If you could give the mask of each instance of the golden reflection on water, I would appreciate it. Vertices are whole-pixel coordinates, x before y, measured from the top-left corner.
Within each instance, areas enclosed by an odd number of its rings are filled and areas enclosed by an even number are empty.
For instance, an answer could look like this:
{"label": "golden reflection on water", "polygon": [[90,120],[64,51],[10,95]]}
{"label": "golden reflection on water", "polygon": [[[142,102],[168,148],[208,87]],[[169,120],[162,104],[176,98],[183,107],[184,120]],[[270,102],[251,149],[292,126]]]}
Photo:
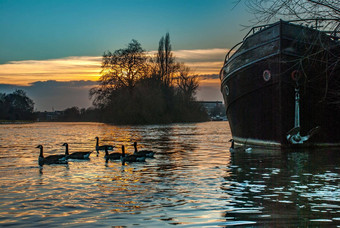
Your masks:
{"label": "golden reflection on water", "polygon": [[[116,126],[98,123],[41,123],[10,125],[0,125],[0,224],[16,226],[113,226],[131,226],[156,227],[172,225],[207,227],[247,224],[271,224],[286,225],[287,217],[293,213],[333,220],[333,226],[339,223],[338,203],[332,199],[340,198],[339,189],[335,184],[340,181],[338,156],[328,153],[266,151],[254,149],[252,153],[241,152],[230,154],[229,149],[230,130],[227,122],[208,122],[206,123],[139,126]],[[38,161],[39,150],[35,147],[39,144],[43,144],[45,157],[51,154],[65,154],[65,148],[61,145],[65,142],[69,143],[70,151],[94,151],[97,135],[100,139],[100,144],[115,144],[114,152],[119,152],[124,144],[128,153],[133,153],[133,142],[138,141],[138,147],[156,151],[155,158],[142,163],[133,163],[122,166],[120,161],[105,162],[103,151],[97,157],[95,151],[87,161],[70,161],[68,165],[49,165],[39,168]],[[313,225],[315,221],[300,223],[304,219],[293,216],[297,226],[302,224]],[[328,206],[327,212],[314,212],[323,210],[322,205]]]}

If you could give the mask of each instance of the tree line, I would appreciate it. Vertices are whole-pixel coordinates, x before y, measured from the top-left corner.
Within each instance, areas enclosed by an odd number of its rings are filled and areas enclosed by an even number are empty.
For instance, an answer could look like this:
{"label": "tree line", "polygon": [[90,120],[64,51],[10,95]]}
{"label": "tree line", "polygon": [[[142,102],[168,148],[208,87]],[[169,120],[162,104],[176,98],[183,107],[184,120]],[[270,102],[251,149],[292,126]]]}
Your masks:
{"label": "tree line", "polygon": [[[195,95],[199,86],[198,76],[192,74],[189,68],[183,63],[177,62],[173,54],[170,39],[169,33],[168,33],[160,39],[157,53],[151,57],[142,47],[138,41],[133,40],[128,44],[126,48],[119,49],[113,52],[104,52],[102,59],[102,68],[98,86],[91,89],[89,93],[93,101],[93,106],[87,109],[80,109],[76,107],[67,108],[61,112],[49,113],[51,112],[39,112],[35,115],[41,121],[97,121],[118,124],[148,124],[182,122],[196,122],[208,120],[208,116],[205,109],[196,101]],[[22,105],[23,102],[13,108],[8,109],[11,114],[7,117],[2,117],[0,119],[13,118],[11,119],[29,118],[34,118],[33,112],[34,106],[33,101],[28,98],[24,92],[20,90],[11,95],[17,97],[20,93],[23,100],[27,101],[28,105]],[[19,106],[27,111],[18,111]]]}
{"label": "tree line", "polygon": [[133,40],[128,44],[127,48],[119,49],[113,52],[105,52],[103,56],[101,76],[99,79],[99,86],[91,89],[90,94],[94,101],[94,107],[99,110],[101,121],[119,124],[140,124],[161,123],[184,122],[194,122],[207,120],[207,114],[200,104],[196,102],[195,97],[199,84],[197,76],[191,74],[190,69],[182,63],[177,62],[172,52],[169,33],[160,39],[157,53],[155,56],[149,57],[138,41]]}
{"label": "tree line", "polygon": [[0,120],[14,121],[17,120],[28,120],[30,121],[35,120],[36,116],[34,112],[34,104],[33,100],[29,98],[23,90],[17,90],[12,93],[8,94],[4,93],[0,93]]}

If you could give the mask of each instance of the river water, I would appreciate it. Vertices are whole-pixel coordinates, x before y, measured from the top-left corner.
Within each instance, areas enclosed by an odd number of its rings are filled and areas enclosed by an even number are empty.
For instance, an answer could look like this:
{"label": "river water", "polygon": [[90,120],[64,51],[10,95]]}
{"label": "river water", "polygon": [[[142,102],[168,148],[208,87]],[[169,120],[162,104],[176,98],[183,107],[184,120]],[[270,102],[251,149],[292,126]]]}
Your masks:
{"label": "river water", "polygon": [[[231,135],[228,122],[206,122],[206,123],[139,126],[115,126],[98,123],[44,123],[0,125],[0,226],[29,227],[86,227],[90,226],[103,227],[182,227],[226,227],[233,226],[256,227],[318,227],[323,226],[340,227],[340,150],[286,151],[255,149],[248,153],[242,150],[233,153],[229,152],[229,141]],[[63,143],[68,142],[70,151],[94,151],[96,135],[100,138],[100,144],[114,144],[116,152],[120,152],[121,145],[125,145],[127,152],[133,153],[133,142],[137,141],[140,148],[151,149],[157,152],[154,159],[148,159],[143,163],[131,163],[124,166],[118,161],[105,163],[102,151],[97,158],[95,151],[88,161],[70,161],[68,165],[46,165],[40,168],[37,162],[39,151],[36,146],[41,143],[44,147],[44,155],[64,153]]]}

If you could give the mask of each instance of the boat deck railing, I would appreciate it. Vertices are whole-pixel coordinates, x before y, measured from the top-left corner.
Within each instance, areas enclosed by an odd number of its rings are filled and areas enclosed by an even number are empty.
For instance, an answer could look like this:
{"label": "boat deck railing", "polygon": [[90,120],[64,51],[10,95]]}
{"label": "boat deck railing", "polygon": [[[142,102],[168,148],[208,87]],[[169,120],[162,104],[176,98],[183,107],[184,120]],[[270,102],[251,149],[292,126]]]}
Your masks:
{"label": "boat deck railing", "polygon": [[[332,19],[326,18],[314,18],[310,19],[303,19],[295,20],[283,21],[288,23],[305,22],[309,22],[307,21],[315,22],[314,26],[310,27],[313,29],[319,30],[324,33],[328,35],[330,37],[335,40],[340,40],[340,24],[339,20]],[[243,40],[231,48],[227,54],[224,61],[224,64],[228,61],[232,52],[240,45],[250,36],[269,27],[270,27],[282,22],[282,20],[279,21],[281,22],[278,22],[270,24],[261,25],[253,27],[244,37]],[[330,31],[324,30],[320,30],[320,28],[327,27],[328,27],[328,25],[324,26],[321,23],[326,21],[334,21],[338,23],[334,30]]]}
{"label": "boat deck railing", "polygon": [[247,38],[255,33],[256,33],[264,29],[274,25],[275,24],[277,24],[277,21],[276,23],[263,25],[253,27],[244,37],[242,41],[233,46],[229,51],[226,56],[225,59],[224,63],[226,63],[229,59],[231,54],[237,47],[243,43],[246,39]]}

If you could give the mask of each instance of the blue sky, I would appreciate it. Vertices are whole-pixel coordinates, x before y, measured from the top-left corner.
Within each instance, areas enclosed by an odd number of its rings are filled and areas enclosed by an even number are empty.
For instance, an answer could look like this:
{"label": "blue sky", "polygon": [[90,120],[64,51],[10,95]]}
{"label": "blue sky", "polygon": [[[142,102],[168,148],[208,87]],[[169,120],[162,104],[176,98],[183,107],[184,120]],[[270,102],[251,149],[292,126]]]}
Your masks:
{"label": "blue sky", "polygon": [[[223,65],[223,58],[228,49],[240,41],[246,32],[241,25],[248,25],[251,17],[241,3],[235,7],[235,1],[231,0],[119,0],[0,0],[0,84],[27,86],[37,86],[36,81],[71,81],[94,80],[95,76],[87,76],[83,71],[72,79],[72,74],[76,75],[75,69],[70,73],[64,65],[60,68],[66,71],[48,72],[52,63],[69,60],[90,58],[98,60],[92,65],[98,67],[98,75],[100,70],[100,56],[107,50],[113,51],[125,47],[133,39],[138,40],[146,51],[157,51],[159,39],[169,31],[173,49],[178,56],[180,61],[187,63],[198,73],[205,74],[218,74],[219,64]],[[203,92],[200,99],[205,100]],[[213,99],[206,94],[207,99]],[[209,66],[209,70],[203,71]],[[38,107],[42,109],[49,107]],[[202,84],[206,86],[210,83]]]}

